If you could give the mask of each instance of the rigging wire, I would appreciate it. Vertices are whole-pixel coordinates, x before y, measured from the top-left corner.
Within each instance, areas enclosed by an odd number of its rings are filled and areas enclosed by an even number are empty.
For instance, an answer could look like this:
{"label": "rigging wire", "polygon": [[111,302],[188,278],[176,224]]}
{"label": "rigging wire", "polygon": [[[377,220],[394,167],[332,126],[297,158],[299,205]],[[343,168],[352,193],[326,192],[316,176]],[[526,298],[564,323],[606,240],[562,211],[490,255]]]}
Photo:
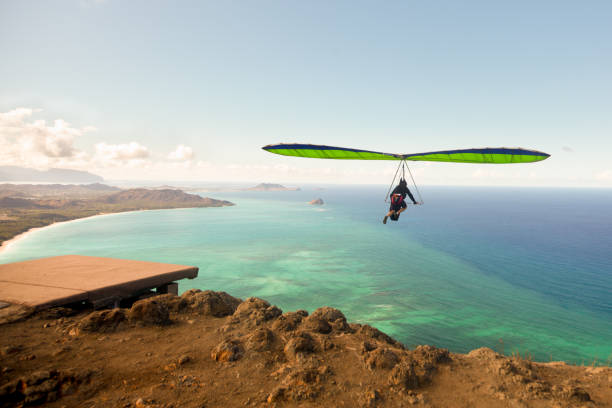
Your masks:
{"label": "rigging wire", "polygon": [[408,165],[406,165],[416,191],[419,199],[419,204],[423,204],[424,203],[421,195],[417,185],[415,181],[411,171]]}
{"label": "rigging wire", "polygon": [[385,197],[384,202],[387,203],[389,199],[390,193],[395,183],[395,181],[399,172],[399,171],[402,166],[404,161],[402,160],[399,165],[395,173],[389,188]]}
{"label": "rigging wire", "polygon": [[402,170],[401,178],[405,180],[405,171],[407,168],[418,197],[418,203],[423,205],[423,200],[420,192],[414,178],[409,166],[407,164],[405,160],[402,160],[399,165],[395,173],[390,186],[385,197],[385,203],[388,202],[391,190],[392,190],[395,184],[395,181],[401,168],[401,172]]}

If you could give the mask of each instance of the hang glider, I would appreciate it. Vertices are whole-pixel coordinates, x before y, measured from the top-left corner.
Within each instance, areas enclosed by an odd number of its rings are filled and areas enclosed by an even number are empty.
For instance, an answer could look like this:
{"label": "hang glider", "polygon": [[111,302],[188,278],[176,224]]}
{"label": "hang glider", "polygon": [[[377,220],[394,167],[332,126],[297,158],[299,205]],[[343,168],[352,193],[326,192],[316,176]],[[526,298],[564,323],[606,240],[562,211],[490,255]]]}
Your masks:
{"label": "hang glider", "polygon": [[551,155],[539,151],[520,148],[478,148],[440,151],[410,154],[399,154],[378,152],[366,150],[321,145],[303,144],[276,144],[264,146],[262,149],[272,153],[288,156],[327,159],[360,160],[390,160],[413,161],[424,161],[470,163],[504,164],[513,163],[528,163],[544,160]]}

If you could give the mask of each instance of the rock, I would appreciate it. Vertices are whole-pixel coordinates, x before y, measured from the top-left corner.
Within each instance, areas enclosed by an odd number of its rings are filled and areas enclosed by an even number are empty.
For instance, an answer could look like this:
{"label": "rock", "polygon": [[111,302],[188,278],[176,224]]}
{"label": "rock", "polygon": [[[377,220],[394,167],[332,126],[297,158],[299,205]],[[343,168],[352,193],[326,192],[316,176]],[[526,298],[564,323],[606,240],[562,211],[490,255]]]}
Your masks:
{"label": "rock", "polygon": [[282,395],[285,399],[289,399],[295,401],[311,400],[317,398],[321,393],[322,389],[321,384],[327,380],[332,374],[331,369],[327,366],[322,366],[317,368],[309,367],[290,372],[282,382],[282,387],[284,390]]}
{"label": "rock", "polygon": [[392,338],[379,330],[369,325],[362,325],[357,329],[357,333],[361,335],[367,339],[374,340],[378,340],[397,347],[400,348],[404,348],[402,344]]}
{"label": "rock", "polygon": [[284,387],[278,386],[268,395],[266,400],[268,403],[272,403],[276,402],[281,401],[284,399],[286,388]]}
{"label": "rock", "polygon": [[252,297],[239,304],[234,313],[234,316],[236,321],[247,318],[257,325],[262,323],[262,322],[274,319],[282,315],[282,310],[275,306],[270,305],[267,301],[259,298]]}
{"label": "rock", "polygon": [[346,318],[340,310],[330,307],[325,306],[317,309],[313,312],[311,316],[319,317],[329,322],[332,322],[340,319],[346,322]]}
{"label": "rock", "polygon": [[377,390],[366,390],[363,394],[360,399],[361,401],[361,406],[368,408],[376,407],[382,400],[382,398],[379,391]]}
{"label": "rock", "polygon": [[237,306],[241,303],[240,299],[231,296],[225,292],[216,292],[208,290],[203,292],[198,290],[193,289],[186,292],[181,296],[187,303],[189,308],[195,312],[204,315],[210,315],[216,317],[222,317],[232,315],[236,310]]}
{"label": "rock", "polygon": [[442,349],[427,345],[422,345],[416,347],[411,353],[413,358],[421,362],[425,362],[430,364],[435,365],[439,363],[445,363],[451,361],[449,351],[446,349]]}
{"label": "rock", "polygon": [[559,398],[571,401],[578,402],[586,402],[591,401],[590,395],[583,389],[579,387],[571,385],[565,386],[557,386],[552,389],[554,394]]}
{"label": "rock", "polygon": [[493,350],[489,348],[485,347],[483,347],[471,351],[466,355],[469,357],[476,358],[484,360],[493,360],[498,359],[503,357],[502,355],[497,353]]}
{"label": "rock", "polygon": [[425,403],[425,399],[423,395],[423,394],[416,393],[412,391],[408,391],[407,394],[407,400],[411,405],[421,404]]}
{"label": "rock", "polygon": [[275,337],[274,333],[270,330],[266,328],[258,328],[249,336],[246,342],[246,347],[248,350],[259,351],[266,351],[270,350],[273,346],[274,341]]}
{"label": "rock", "polygon": [[378,369],[384,369],[388,370],[393,368],[399,363],[400,359],[396,353],[387,348],[378,348],[367,355],[365,359],[366,367],[371,370]]}
{"label": "rock", "polygon": [[309,202],[309,204],[314,205],[323,205],[324,203],[324,201],[320,198],[313,200]]}
{"label": "rock", "polygon": [[361,346],[361,350],[360,350],[362,354],[375,350],[377,347],[377,345],[373,343],[366,341],[364,341]]}
{"label": "rock", "polygon": [[312,353],[316,351],[317,347],[317,342],[309,333],[305,332],[299,332],[296,336],[292,337],[287,343],[284,348],[284,351],[287,357],[294,359],[299,355],[302,354]]}
{"label": "rock", "polygon": [[38,312],[38,316],[42,319],[53,320],[58,319],[64,317],[68,317],[76,315],[79,311],[71,308],[61,307],[56,307],[48,309]]}
{"label": "rock", "polygon": [[226,362],[235,361],[241,358],[243,354],[243,349],[239,341],[231,339],[223,341],[215,347],[211,353],[211,358],[216,361],[222,362]]}
{"label": "rock", "polygon": [[126,312],[124,309],[113,309],[111,310],[107,310],[95,311],[86,316],[78,322],[74,328],[74,334],[73,334],[71,329],[71,335],[77,335],[82,331],[85,332],[91,332],[104,333],[113,332],[120,328],[123,322],[127,321]]}
{"label": "rock", "polygon": [[193,360],[192,359],[189,355],[182,355],[178,360],[177,362],[179,366],[185,365],[186,364]]}
{"label": "rock", "polygon": [[504,357],[495,360],[490,363],[491,370],[498,375],[505,378],[513,378],[515,383],[522,383],[531,381],[537,379],[537,377],[533,371],[533,364],[529,361],[524,360],[517,358],[508,358]]}
{"label": "rock", "polygon": [[18,406],[25,405],[35,405],[52,402],[64,395],[69,395],[75,392],[77,387],[85,382],[89,383],[91,378],[92,372],[74,372],[72,371],[60,372],[56,370],[44,371],[35,372],[26,377],[19,378],[4,385],[0,388],[0,400],[9,404]]}
{"label": "rock", "polygon": [[189,304],[185,298],[172,294],[163,294],[153,297],[157,301],[166,305],[170,313],[178,313],[182,312],[188,308]]}
{"label": "rock", "polygon": [[549,385],[545,383],[536,381],[536,382],[527,383],[525,388],[528,393],[533,397],[539,398],[543,398],[549,394],[551,389]]}
{"label": "rock", "polygon": [[257,311],[264,310],[271,306],[270,303],[263,299],[258,298],[254,297],[250,297],[238,305],[234,314],[239,315],[250,315],[252,312]]}
{"label": "rock", "polygon": [[155,297],[144,299],[134,303],[129,311],[129,321],[146,325],[167,325],[171,323],[168,306],[164,300],[160,300]]}
{"label": "rock", "polygon": [[328,322],[332,329],[338,332],[353,332],[346,320],[346,318],[340,310],[334,308],[328,307],[323,307],[315,310],[309,318],[315,319],[318,318]]}
{"label": "rock", "polygon": [[274,319],[282,315],[282,310],[276,306],[273,305],[265,309],[264,314],[265,320],[269,320]]}
{"label": "rock", "polygon": [[408,390],[417,388],[419,385],[419,381],[414,365],[409,361],[402,361],[394,367],[389,375],[388,380],[389,385],[398,386],[404,389]]}
{"label": "rock", "polygon": [[302,325],[302,329],[318,333],[328,334],[332,331],[332,327],[327,321],[320,317],[313,314],[305,319]]}
{"label": "rock", "polygon": [[233,330],[234,326],[242,322],[249,328],[253,328],[261,325],[265,322],[275,319],[282,315],[282,310],[275,306],[271,305],[263,299],[251,297],[239,304],[231,318],[222,330],[227,331]]}
{"label": "rock", "polygon": [[281,315],[274,322],[272,326],[273,330],[286,331],[291,331],[296,330],[302,321],[305,316],[307,316],[307,312],[303,311],[305,314],[299,312],[289,312]]}

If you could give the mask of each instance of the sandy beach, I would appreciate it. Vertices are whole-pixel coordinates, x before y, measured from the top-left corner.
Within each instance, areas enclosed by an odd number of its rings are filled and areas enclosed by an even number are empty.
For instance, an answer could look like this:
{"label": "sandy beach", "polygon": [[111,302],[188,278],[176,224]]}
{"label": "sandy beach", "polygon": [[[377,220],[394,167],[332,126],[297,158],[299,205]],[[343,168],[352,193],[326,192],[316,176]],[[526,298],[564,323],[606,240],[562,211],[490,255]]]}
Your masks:
{"label": "sandy beach", "polygon": [[[12,245],[16,242],[24,238],[30,234],[43,229],[49,228],[56,225],[69,223],[73,222],[101,216],[115,214],[119,213],[100,213],[98,214],[86,217],[63,221],[55,222],[45,226],[32,228],[22,233],[17,235],[10,239],[3,242],[0,246],[0,253],[5,251]],[[129,212],[137,212],[135,211],[126,211]]]}

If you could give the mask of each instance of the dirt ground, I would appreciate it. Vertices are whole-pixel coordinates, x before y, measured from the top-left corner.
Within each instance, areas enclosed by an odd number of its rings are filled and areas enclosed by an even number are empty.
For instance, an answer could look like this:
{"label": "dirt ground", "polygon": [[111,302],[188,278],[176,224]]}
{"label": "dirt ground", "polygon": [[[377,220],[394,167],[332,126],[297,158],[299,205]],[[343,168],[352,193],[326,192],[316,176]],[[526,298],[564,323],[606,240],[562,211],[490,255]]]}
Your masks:
{"label": "dirt ground", "polygon": [[163,295],[138,301],[131,308],[97,311],[62,308],[53,309],[0,325],[0,407],[43,405],[51,407],[248,407],[255,406],[398,407],[612,407],[612,369],[608,367],[580,367],[557,363],[537,363],[517,357],[506,357],[484,348],[465,354],[456,354],[430,346],[407,349],[398,342],[373,327],[348,323],[340,310],[324,307],[309,314],[304,311],[284,313],[264,300],[253,298],[242,301],[222,292],[192,290],[180,296]]}

